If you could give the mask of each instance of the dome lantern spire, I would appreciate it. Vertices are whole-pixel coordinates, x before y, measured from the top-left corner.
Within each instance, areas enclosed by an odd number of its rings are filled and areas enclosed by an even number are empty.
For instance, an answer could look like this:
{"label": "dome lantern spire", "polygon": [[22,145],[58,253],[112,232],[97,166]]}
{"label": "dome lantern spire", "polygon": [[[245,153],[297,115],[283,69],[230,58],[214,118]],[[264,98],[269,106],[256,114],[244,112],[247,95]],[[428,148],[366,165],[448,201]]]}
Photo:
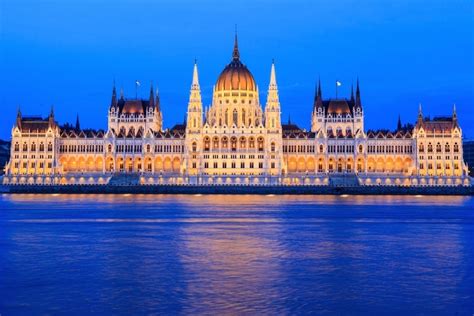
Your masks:
{"label": "dome lantern spire", "polygon": [[232,57],[233,57],[233,60],[238,60],[240,59],[240,55],[238,47],[237,28],[235,32],[235,34],[234,45]]}

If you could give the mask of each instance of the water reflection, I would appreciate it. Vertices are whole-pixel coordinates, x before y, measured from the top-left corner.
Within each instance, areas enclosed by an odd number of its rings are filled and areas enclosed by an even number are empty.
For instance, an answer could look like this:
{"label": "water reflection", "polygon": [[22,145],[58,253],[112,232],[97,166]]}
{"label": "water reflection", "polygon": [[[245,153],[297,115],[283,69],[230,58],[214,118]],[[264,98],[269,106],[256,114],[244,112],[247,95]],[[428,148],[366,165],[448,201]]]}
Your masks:
{"label": "water reflection", "polygon": [[473,198],[464,197],[356,196],[267,196],[81,195],[2,195],[0,201],[0,309],[7,314],[51,313],[102,314],[120,313],[245,314],[299,314],[316,313],[385,314],[388,310],[395,314],[432,313],[470,313],[474,308],[474,247],[472,239],[474,232]]}

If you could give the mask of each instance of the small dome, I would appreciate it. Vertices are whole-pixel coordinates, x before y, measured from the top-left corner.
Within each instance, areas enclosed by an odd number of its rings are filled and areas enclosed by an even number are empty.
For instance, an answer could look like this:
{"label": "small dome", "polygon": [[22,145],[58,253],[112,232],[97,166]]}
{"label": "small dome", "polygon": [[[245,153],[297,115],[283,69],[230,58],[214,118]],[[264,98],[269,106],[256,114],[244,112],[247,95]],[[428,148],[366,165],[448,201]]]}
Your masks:
{"label": "small dome", "polygon": [[348,103],[344,100],[334,100],[330,101],[328,107],[328,111],[327,109],[328,114],[351,114],[351,111]]}
{"label": "small dome", "polygon": [[215,87],[216,91],[231,90],[237,90],[256,91],[256,84],[253,76],[248,69],[240,60],[240,56],[236,36],[234,45],[233,58],[231,62],[224,69],[220,75],[218,79]]}

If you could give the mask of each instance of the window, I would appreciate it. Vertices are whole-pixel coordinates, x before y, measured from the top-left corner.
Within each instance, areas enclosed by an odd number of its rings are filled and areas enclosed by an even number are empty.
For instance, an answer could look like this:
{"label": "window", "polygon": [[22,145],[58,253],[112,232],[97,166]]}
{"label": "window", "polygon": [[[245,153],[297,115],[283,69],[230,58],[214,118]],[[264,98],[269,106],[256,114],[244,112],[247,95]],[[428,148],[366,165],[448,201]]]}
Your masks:
{"label": "window", "polygon": [[50,141],[48,144],[48,152],[51,152],[53,149],[52,144]]}
{"label": "window", "polygon": [[28,151],[28,147],[26,141],[23,145],[22,151],[23,150],[24,151]]}
{"label": "window", "polygon": [[271,152],[275,152],[275,144],[273,141],[271,144]]}
{"label": "window", "polygon": [[14,146],[14,151],[17,152],[19,151],[19,144],[17,141]]}

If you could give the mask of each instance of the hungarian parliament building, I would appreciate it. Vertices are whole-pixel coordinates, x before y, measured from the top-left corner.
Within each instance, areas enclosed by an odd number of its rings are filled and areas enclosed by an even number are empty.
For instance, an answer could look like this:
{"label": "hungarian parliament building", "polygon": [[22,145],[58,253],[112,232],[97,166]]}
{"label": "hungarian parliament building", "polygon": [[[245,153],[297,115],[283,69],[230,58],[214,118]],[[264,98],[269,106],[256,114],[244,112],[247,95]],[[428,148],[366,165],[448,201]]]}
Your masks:
{"label": "hungarian parliament building", "polygon": [[462,133],[454,106],[451,115],[431,119],[424,116],[420,105],[416,123],[402,126],[399,122],[397,130],[366,131],[364,124],[364,111],[358,81],[349,98],[324,99],[321,84],[317,85],[311,115],[310,130],[303,129],[290,122],[282,123],[275,64],[271,64],[270,77],[265,107],[260,103],[258,87],[251,72],[241,61],[236,35],[231,61],[223,70],[213,88],[212,105],[203,108],[197,67],[194,63],[186,121],[169,129],[164,129],[159,95],[151,85],[149,99],[126,98],[121,90],[118,96],[114,84],[109,108],[107,130],[80,129],[80,123],[59,125],[52,110],[48,117],[23,116],[19,109],[11,134],[12,139],[10,159],[5,169],[4,184],[71,185],[322,185],[458,186],[471,184],[467,166],[463,160]]}

